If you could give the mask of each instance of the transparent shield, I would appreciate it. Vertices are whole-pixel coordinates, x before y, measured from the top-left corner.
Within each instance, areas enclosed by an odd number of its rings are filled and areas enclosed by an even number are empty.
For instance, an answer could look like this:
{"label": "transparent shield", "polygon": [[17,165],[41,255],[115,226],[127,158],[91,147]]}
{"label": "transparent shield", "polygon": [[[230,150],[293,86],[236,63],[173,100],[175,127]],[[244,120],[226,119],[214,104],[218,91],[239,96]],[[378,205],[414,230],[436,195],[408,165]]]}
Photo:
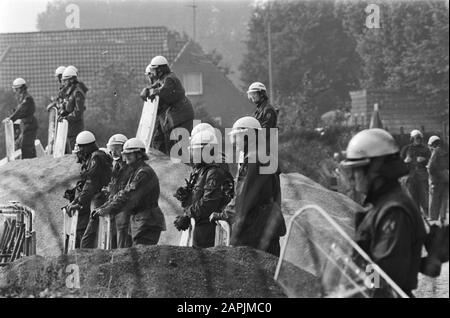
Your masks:
{"label": "transparent shield", "polygon": [[303,203],[301,207],[291,220],[276,271],[275,278],[289,297],[337,297],[341,298],[397,297],[408,297],[405,293],[374,263],[368,257],[351,238],[353,236],[352,229],[347,226],[342,226],[318,205]]}

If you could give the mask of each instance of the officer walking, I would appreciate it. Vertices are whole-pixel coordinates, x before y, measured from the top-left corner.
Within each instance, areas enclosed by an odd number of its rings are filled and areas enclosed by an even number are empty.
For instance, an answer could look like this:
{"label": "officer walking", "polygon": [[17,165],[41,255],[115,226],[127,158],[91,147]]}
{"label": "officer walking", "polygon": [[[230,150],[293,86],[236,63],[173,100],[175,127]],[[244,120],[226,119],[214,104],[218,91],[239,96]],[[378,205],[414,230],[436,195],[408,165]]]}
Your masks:
{"label": "officer walking", "polygon": [[442,225],[444,225],[446,217],[449,194],[449,168],[448,170],[449,161],[448,152],[443,149],[441,139],[437,136],[433,136],[429,138],[428,145],[432,153],[427,167],[429,173],[430,207],[430,215],[431,221],[435,221],[440,220]]}
{"label": "officer walking", "polygon": [[428,207],[429,196],[428,181],[428,174],[426,166],[430,157],[430,151],[423,143],[423,134],[418,130],[413,130],[410,135],[412,143],[404,147],[401,152],[401,157],[408,166],[409,168],[409,173],[406,179],[406,186],[411,196],[419,208],[419,210],[421,207],[425,217],[429,218]]}
{"label": "officer walking", "polygon": [[79,211],[76,238],[76,247],[91,248],[95,247],[95,243],[96,229],[92,227],[87,228],[92,204],[94,207],[104,200],[102,190],[102,188],[109,183],[111,175],[111,159],[106,153],[98,150],[95,137],[90,131],[82,131],[76,138],[76,144],[78,149],[77,154],[78,159],[81,164],[81,178],[76,186],[74,198],[66,208],[67,213],[71,216],[75,211]]}
{"label": "officer walking", "polygon": [[16,98],[19,103],[14,112],[9,118],[11,121],[15,122],[20,119],[23,125],[23,129],[21,143],[21,147],[22,159],[32,158],[36,157],[35,141],[37,134],[38,125],[36,117],[34,116],[35,110],[35,104],[32,97],[27,90],[27,84],[25,80],[21,78],[18,78],[13,81],[12,87],[15,92]]}
{"label": "officer walking", "polygon": [[138,244],[149,245],[156,245],[159,240],[161,232],[166,230],[165,218],[158,204],[160,189],[159,180],[153,169],[145,162],[148,158],[145,152],[145,144],[136,138],[131,138],[125,142],[122,154],[129,169],[129,177],[124,187],[119,190],[114,196],[109,198],[107,202],[92,212],[91,218],[95,219],[99,216],[116,215],[123,211],[128,211],[131,215],[130,221],[133,246]]}
{"label": "officer walking", "polygon": [[84,117],[86,94],[88,89],[78,81],[78,75],[76,69],[72,67],[67,67],[62,74],[62,82],[64,87],[62,108],[60,110],[59,117],[62,118],[67,119],[69,125],[68,130],[68,148],[66,149],[66,153],[70,153],[75,147],[76,136],[84,129]]}
{"label": "officer walking", "polygon": [[155,132],[153,140],[153,147],[161,151],[166,154],[170,154],[171,147],[178,141],[170,140],[171,131],[176,128],[186,128],[190,133],[193,127],[194,111],[191,103],[185,94],[185,90],[181,82],[170,69],[168,63],[167,59],[162,56],[155,56],[145,70],[152,86],[144,88],[140,95],[143,100],[152,99],[156,96],[159,95],[158,115]]}
{"label": "officer walking", "polygon": [[[346,152],[347,158],[342,163],[343,167],[350,170],[351,178],[354,182],[355,190],[365,196],[365,212],[358,213],[356,219],[356,241],[374,262],[407,294],[412,296],[412,290],[417,289],[418,276],[421,260],[421,250],[426,233],[420,212],[409,196],[404,193],[397,179],[407,174],[408,170],[400,156],[400,151],[393,137],[384,130],[375,128],[361,131],[354,136],[349,143]],[[376,296],[386,296],[386,291],[383,287],[376,291]]]}
{"label": "officer walking", "polygon": [[268,174],[262,173],[260,168],[264,166],[258,159],[257,141],[247,137],[249,132],[256,132],[261,129],[260,122],[253,117],[247,116],[236,121],[230,134],[233,143],[236,144],[237,150],[244,153],[243,161],[240,165],[235,187],[235,196],[222,213],[213,213],[209,219],[214,220],[226,219],[231,225],[232,231],[230,244],[234,246],[250,246],[278,256],[280,252],[280,237],[286,235],[286,228],[284,218],[281,212],[280,187],[276,173]]}
{"label": "officer walking", "polygon": [[[234,183],[227,164],[222,162],[221,153],[214,153],[214,145],[218,145],[218,141],[213,129],[205,129],[192,136],[190,142],[191,160],[193,168],[193,172],[190,177],[187,187],[183,187],[178,189],[175,197],[181,201],[185,214],[176,218],[174,225],[180,231],[188,229],[190,224],[190,218],[195,219],[195,228],[193,234],[193,246],[203,248],[213,247],[215,242],[215,233],[216,223],[210,221],[210,216],[213,212],[221,211],[229,202],[232,199],[234,190]],[[204,153],[211,157],[209,161],[205,158]]]}

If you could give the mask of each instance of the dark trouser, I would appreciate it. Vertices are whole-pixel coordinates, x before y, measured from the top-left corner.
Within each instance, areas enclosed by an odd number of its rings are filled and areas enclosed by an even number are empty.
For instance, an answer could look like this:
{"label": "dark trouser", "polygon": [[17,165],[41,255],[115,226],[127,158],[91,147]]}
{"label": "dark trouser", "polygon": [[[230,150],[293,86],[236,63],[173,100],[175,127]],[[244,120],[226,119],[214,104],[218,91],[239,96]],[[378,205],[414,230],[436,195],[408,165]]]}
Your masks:
{"label": "dark trouser", "polygon": [[80,248],[81,244],[81,242],[83,235],[85,231],[84,229],[77,229],[76,233],[75,246],[76,249]]}
{"label": "dark trouser", "polygon": [[36,156],[36,152],[35,145],[34,143],[37,135],[37,129],[25,129],[23,133],[21,148],[22,155],[22,159],[33,158],[37,157]]}
{"label": "dark trouser", "polygon": [[68,136],[67,139],[66,145],[65,154],[71,154],[73,149],[75,148],[76,140],[76,135],[74,136]]}
{"label": "dark trouser", "polygon": [[428,179],[425,177],[414,175],[416,176],[408,176],[406,183],[407,188],[409,193],[419,209],[422,208],[424,214],[427,218],[429,215],[429,209],[428,204],[429,198]]}
{"label": "dark trouser", "polygon": [[443,222],[446,217],[447,208],[449,196],[449,183],[441,184],[436,184],[430,183],[430,190],[429,188],[430,196],[430,218],[434,221],[439,219]]}
{"label": "dark trouser", "polygon": [[89,219],[89,222],[86,228],[86,229],[82,235],[81,244],[81,248],[97,248],[97,236],[99,225],[99,220],[98,218],[96,219]]}
{"label": "dark trouser", "polygon": [[131,216],[130,219],[132,242],[133,246],[140,244],[145,245],[156,245],[159,240],[161,232],[161,228],[151,225],[151,220],[149,214],[145,212],[141,212]]}
{"label": "dark trouser", "polygon": [[132,239],[130,233],[129,235],[130,218],[130,214],[126,212],[121,212],[115,216],[116,236],[117,248],[124,248],[131,247],[132,245]]}
{"label": "dark trouser", "polygon": [[194,229],[193,236],[193,247],[203,248],[214,247],[215,243],[215,233],[216,225],[215,223],[207,222],[209,223],[200,224],[196,224]]}
{"label": "dark trouser", "polygon": [[163,119],[158,117],[154,133],[154,137],[152,141],[152,147],[170,156],[170,151],[173,146],[179,141],[175,140],[171,140],[170,135],[173,129],[178,128],[184,128],[191,132],[193,127],[193,122],[194,121],[190,120],[184,123],[178,125],[172,128],[168,128],[164,127],[162,123]]}
{"label": "dark trouser", "polygon": [[280,244],[278,236],[277,238],[272,239],[269,245],[265,251],[278,257],[280,256]]}

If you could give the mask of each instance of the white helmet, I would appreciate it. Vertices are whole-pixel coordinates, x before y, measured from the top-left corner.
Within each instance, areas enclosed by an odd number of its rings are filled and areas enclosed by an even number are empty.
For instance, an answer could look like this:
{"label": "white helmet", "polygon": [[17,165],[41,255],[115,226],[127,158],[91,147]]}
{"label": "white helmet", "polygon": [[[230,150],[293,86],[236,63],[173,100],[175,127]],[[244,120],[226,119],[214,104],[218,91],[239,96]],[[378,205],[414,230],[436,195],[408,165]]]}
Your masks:
{"label": "white helmet", "polygon": [[193,127],[193,128],[191,132],[191,136],[193,136],[197,134],[198,132],[206,130],[213,131],[211,132],[215,133],[215,128],[211,125],[208,123],[200,123]]}
{"label": "white helmet", "polygon": [[68,66],[66,67],[68,68],[70,68],[73,69],[76,73],[78,77],[78,70],[75,66],[71,65],[70,65]]}
{"label": "white helmet", "polygon": [[428,145],[430,146],[437,141],[440,141],[441,140],[440,137],[439,137],[435,135],[434,135],[430,137],[428,141]]}
{"label": "white helmet", "polygon": [[55,77],[62,75],[66,68],[65,66],[59,66],[55,71]]}
{"label": "white helmet", "polygon": [[92,143],[96,141],[95,137],[93,133],[89,131],[83,131],[79,133],[76,138],[76,144],[80,146]]}
{"label": "white helmet", "polygon": [[399,149],[392,135],[382,129],[375,128],[364,130],[356,134],[349,142],[346,152],[346,158],[342,163],[343,166],[350,167],[354,167],[363,166],[369,164],[371,158],[379,157],[388,155],[398,153]]}
{"label": "white helmet", "polygon": [[413,138],[417,136],[421,137],[422,139],[423,137],[423,136],[422,132],[416,129],[415,129],[411,131],[410,136],[412,138]]}
{"label": "white helmet", "polygon": [[114,145],[124,145],[125,143],[128,139],[125,135],[121,134],[116,134],[112,136],[108,139],[107,147]]}
{"label": "white helmet", "polygon": [[12,88],[19,88],[23,86],[24,85],[26,85],[26,81],[22,78],[18,78],[13,81]]}
{"label": "white helmet", "polygon": [[247,93],[263,91],[266,91],[266,89],[265,85],[260,82],[253,82],[249,87]]}
{"label": "white helmet", "polygon": [[162,65],[168,65],[168,62],[166,58],[162,56],[157,56],[152,59],[150,64],[150,68],[155,68]]}
{"label": "white helmet", "polygon": [[123,149],[123,153],[131,153],[136,152],[145,151],[145,147],[146,149],[144,142],[136,138],[129,138],[125,143]]}
{"label": "white helmet", "polygon": [[218,144],[218,141],[216,135],[214,131],[208,130],[202,130],[204,131],[200,131],[191,137],[190,143],[190,147],[191,149],[200,148],[207,144],[216,145]]}
{"label": "white helmet", "polygon": [[76,69],[73,69],[75,68],[69,66],[69,67],[66,68],[62,74],[62,79],[64,80],[69,79],[73,77],[77,77],[78,75]]}
{"label": "white helmet", "polygon": [[246,116],[237,120],[233,125],[232,130],[229,134],[229,135],[233,135],[239,133],[249,131],[247,130],[252,129],[261,130],[262,128],[260,122],[255,118],[251,116]]}

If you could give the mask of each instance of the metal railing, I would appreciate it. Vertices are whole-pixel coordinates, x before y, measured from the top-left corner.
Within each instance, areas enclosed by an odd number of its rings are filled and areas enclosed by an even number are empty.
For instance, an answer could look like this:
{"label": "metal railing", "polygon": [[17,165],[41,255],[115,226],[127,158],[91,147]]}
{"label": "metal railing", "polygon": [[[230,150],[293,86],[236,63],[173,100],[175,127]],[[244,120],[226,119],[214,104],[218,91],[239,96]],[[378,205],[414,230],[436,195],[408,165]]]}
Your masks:
{"label": "metal railing", "polygon": [[31,209],[19,203],[19,202],[12,201],[5,205],[0,205],[0,214],[5,217],[3,232],[0,239],[0,266],[4,266],[24,256],[36,255],[36,233],[33,226],[35,212]]}

